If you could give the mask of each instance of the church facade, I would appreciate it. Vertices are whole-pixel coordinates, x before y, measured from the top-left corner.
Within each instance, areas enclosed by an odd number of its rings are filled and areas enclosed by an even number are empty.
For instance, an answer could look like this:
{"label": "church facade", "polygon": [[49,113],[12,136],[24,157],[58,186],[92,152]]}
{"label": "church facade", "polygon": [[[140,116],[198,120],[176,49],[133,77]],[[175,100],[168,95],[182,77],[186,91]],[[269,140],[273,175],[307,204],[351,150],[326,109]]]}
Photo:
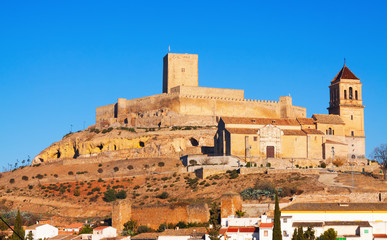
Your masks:
{"label": "church facade", "polygon": [[313,114],[311,118],[299,117],[289,118],[221,117],[218,126],[218,130],[215,137],[216,152],[220,155],[231,155],[243,157],[247,159],[265,159],[269,158],[298,159],[339,161],[343,164],[348,163],[365,164],[364,107],[362,103],[362,83],[345,64],[329,85],[330,93],[330,100],[327,114]]}

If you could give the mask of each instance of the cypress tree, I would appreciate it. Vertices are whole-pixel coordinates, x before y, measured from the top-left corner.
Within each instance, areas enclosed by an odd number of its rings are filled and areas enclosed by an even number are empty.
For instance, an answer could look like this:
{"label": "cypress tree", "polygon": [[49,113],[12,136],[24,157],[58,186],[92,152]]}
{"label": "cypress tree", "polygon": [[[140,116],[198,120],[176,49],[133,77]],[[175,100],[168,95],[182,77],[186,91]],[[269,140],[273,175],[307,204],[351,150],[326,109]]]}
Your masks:
{"label": "cypress tree", "polygon": [[281,213],[279,207],[278,195],[278,191],[276,191],[275,194],[275,205],[274,218],[273,235],[273,240],[282,240],[281,225],[280,221]]}
{"label": "cypress tree", "polygon": [[297,240],[298,235],[297,230],[297,228],[295,228],[293,233],[292,240]]}
{"label": "cypress tree", "polygon": [[19,209],[15,220],[14,226],[14,230],[19,236],[17,236],[14,232],[13,235],[11,237],[12,240],[20,240],[19,235],[22,239],[24,239],[25,231],[23,229],[22,225],[23,225],[21,216],[20,211]]}
{"label": "cypress tree", "polygon": [[305,239],[304,236],[303,227],[301,226],[298,227],[298,231],[297,238],[295,239],[300,240],[304,240]]}

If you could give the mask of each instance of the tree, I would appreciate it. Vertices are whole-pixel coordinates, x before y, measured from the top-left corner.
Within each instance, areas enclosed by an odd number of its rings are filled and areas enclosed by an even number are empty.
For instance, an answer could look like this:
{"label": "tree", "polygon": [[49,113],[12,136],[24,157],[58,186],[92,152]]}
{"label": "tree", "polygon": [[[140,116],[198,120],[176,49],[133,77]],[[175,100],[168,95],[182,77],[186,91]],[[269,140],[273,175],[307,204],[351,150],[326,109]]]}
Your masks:
{"label": "tree", "polygon": [[212,225],[208,228],[206,227],[207,232],[209,236],[210,240],[220,240],[221,238],[221,236],[219,234],[220,228],[221,230],[221,225],[219,225],[220,213],[220,209],[218,203],[214,202],[213,202],[210,209],[210,217],[209,224]]}
{"label": "tree", "polygon": [[304,236],[303,227],[301,226],[299,226],[297,231],[297,235],[296,240],[305,240]]}
{"label": "tree", "polygon": [[314,232],[313,227],[308,227],[306,231],[304,233],[304,239],[307,240],[315,240],[315,230]]}
{"label": "tree", "polygon": [[116,193],[114,189],[108,189],[105,193],[104,191],[104,195],[103,200],[106,202],[110,202],[115,201],[117,197],[116,198]]}
{"label": "tree", "polygon": [[278,191],[276,191],[275,194],[275,205],[274,218],[273,235],[273,240],[282,240],[281,225],[280,221],[281,213],[279,207],[278,195]]}
{"label": "tree", "polygon": [[221,238],[221,236],[219,234],[220,228],[221,230],[221,225],[213,225],[212,228],[208,228],[206,227],[207,232],[209,236],[210,240],[220,240]]}
{"label": "tree", "polygon": [[129,222],[124,223],[123,235],[126,236],[134,236],[136,232],[137,226],[137,222],[134,220],[132,219],[128,221]]}
{"label": "tree", "polygon": [[26,240],[33,240],[33,235],[32,231],[28,231],[30,232],[27,234]]}
{"label": "tree", "polygon": [[332,228],[330,228],[324,232],[319,238],[319,240],[336,240],[337,234],[337,232]]}
{"label": "tree", "polygon": [[295,228],[293,233],[292,240],[297,240],[298,232],[297,233],[297,228]]}
{"label": "tree", "polygon": [[235,212],[238,217],[243,217],[245,214],[246,213],[240,210],[238,210]]}
{"label": "tree", "polygon": [[93,229],[89,226],[91,225],[84,225],[82,229],[80,230],[79,234],[85,234],[92,233],[93,231]]}
{"label": "tree", "polygon": [[379,163],[384,175],[384,180],[387,180],[387,144],[381,144],[380,146],[375,148],[373,152],[371,154],[371,158],[379,162]]}
{"label": "tree", "polygon": [[[20,238],[24,239],[25,233],[22,226],[23,224],[20,212],[20,210],[19,209],[15,220],[14,227],[14,231],[15,231],[11,237],[12,240],[20,240]],[[14,233],[16,232],[17,234]]]}

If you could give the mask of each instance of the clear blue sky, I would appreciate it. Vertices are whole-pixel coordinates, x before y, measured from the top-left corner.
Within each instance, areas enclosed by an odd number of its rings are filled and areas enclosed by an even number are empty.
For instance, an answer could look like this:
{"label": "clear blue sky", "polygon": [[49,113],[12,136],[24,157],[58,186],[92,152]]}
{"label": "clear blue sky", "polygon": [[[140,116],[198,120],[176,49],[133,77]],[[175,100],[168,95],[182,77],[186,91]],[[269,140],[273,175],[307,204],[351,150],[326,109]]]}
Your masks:
{"label": "clear blue sky", "polygon": [[171,45],[171,52],[199,54],[199,85],[207,87],[244,89],[246,98],[269,100],[278,100],[279,96],[292,94],[294,105],[306,107],[308,118],[314,113],[327,113],[329,97],[328,86],[343,64],[343,58],[347,58],[347,66],[363,81],[363,96],[365,109],[366,148],[367,156],[375,146],[387,142],[387,109],[386,105],[387,81],[387,1],[0,1],[0,79],[2,108],[0,118],[0,166],[23,159],[30,155],[31,159],[42,150],[68,133],[72,123],[74,131],[95,123],[95,108],[115,102],[120,96],[128,99],[156,94],[162,92],[162,59]]}

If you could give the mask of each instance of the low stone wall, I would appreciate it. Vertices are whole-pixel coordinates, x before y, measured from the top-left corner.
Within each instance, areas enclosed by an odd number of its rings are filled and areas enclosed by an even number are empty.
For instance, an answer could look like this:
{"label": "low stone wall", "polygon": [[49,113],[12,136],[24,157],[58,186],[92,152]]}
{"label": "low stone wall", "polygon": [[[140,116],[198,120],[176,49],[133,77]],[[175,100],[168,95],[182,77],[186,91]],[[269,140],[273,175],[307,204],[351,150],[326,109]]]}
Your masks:
{"label": "low stone wall", "polygon": [[244,168],[240,168],[240,174],[261,174],[265,173],[270,174],[292,173],[309,174],[317,175],[320,171],[320,169],[309,168],[307,169],[300,169],[296,168],[292,169],[281,169],[261,168],[253,167],[249,168],[243,167]]}
{"label": "low stone wall", "polygon": [[387,193],[383,192],[367,192],[365,193],[356,193],[332,195],[310,195],[306,194],[298,195],[294,198],[293,202],[356,202],[386,202],[387,200]]}
{"label": "low stone wall", "polygon": [[235,168],[227,166],[206,166],[195,170],[195,173],[196,177],[203,179],[204,179],[209,176],[217,174],[224,173],[228,170],[238,169],[236,168]]}

